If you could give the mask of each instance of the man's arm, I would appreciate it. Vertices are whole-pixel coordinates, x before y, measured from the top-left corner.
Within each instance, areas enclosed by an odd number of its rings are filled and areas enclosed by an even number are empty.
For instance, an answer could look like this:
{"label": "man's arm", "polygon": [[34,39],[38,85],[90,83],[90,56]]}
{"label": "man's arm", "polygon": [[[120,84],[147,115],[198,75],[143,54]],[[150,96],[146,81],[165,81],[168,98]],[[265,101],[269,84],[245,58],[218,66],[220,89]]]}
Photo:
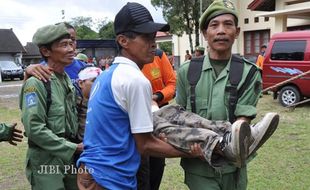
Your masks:
{"label": "man's arm", "polygon": [[249,124],[252,119],[256,117],[257,111],[256,106],[260,97],[262,89],[262,80],[260,71],[257,69],[248,87],[247,88],[238,100],[238,102],[236,106],[235,114],[237,117],[237,119],[241,119],[246,120]]}
{"label": "man's arm", "polygon": [[171,145],[155,137],[150,133],[140,133],[136,134],[133,134],[135,139],[136,144],[141,155],[147,155],[157,157],[165,157],[169,158],[176,157],[185,157],[187,158],[200,157],[203,155],[200,146],[196,143],[192,145],[190,154],[180,151],[176,149]]}
{"label": "man's arm", "polygon": [[1,123],[0,126],[0,141],[7,141],[12,145],[16,146],[17,144],[17,142],[21,142],[23,137],[22,135],[22,131],[15,128],[17,124],[18,123],[15,123],[11,125],[7,125],[3,123]]}
{"label": "man's arm", "polygon": [[187,96],[188,86],[187,74],[190,61],[189,61],[182,64],[178,71],[177,77],[176,90],[177,88],[176,94],[177,92],[176,96],[175,101],[176,99],[176,103],[184,107],[186,107],[187,103]]}
{"label": "man's arm", "polygon": [[167,102],[171,100],[175,96],[176,82],[176,76],[174,71],[172,67],[168,58],[164,52],[163,53],[161,59],[161,63],[159,64],[161,73],[163,79],[164,87],[163,89],[155,93],[156,96],[156,93],[160,93],[164,96],[163,97],[160,101],[156,101],[160,104],[159,105]]}
{"label": "man's arm", "polygon": [[30,64],[25,70],[25,72],[24,81],[33,76],[45,82],[47,82],[50,78],[52,73],[52,69],[46,65],[38,64]]}

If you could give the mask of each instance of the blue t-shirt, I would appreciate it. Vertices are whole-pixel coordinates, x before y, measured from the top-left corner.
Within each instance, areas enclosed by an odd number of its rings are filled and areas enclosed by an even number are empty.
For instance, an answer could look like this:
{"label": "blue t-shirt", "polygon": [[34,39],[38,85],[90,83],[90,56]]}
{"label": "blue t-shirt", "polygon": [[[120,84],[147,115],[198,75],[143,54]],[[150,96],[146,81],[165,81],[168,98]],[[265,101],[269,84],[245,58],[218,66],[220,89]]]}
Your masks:
{"label": "blue t-shirt", "polygon": [[120,107],[120,106],[116,101],[113,93],[111,81],[114,72],[119,65],[115,64],[98,77],[92,87],[92,90],[88,104],[88,110],[86,122],[86,128],[84,138],[84,150],[79,159],[77,164],[78,166],[83,163],[94,178],[96,182],[105,188],[116,190],[132,190],[136,189],[137,184],[135,176],[139,166],[140,160],[140,156],[136,147],[134,138],[132,134],[128,112]]}
{"label": "blue t-shirt", "polygon": [[78,74],[81,69],[87,65],[83,62],[79,60],[74,59],[72,63],[69,65],[65,67],[65,71],[69,76],[73,84],[74,83],[78,80]]}
{"label": "blue t-shirt", "polygon": [[[70,65],[66,66],[64,70],[65,70],[66,74],[67,73],[71,80],[73,84],[77,81],[78,77],[78,74],[81,69],[86,66],[86,63],[83,62],[79,60],[74,59]],[[47,64],[44,60],[39,63],[45,65]]]}

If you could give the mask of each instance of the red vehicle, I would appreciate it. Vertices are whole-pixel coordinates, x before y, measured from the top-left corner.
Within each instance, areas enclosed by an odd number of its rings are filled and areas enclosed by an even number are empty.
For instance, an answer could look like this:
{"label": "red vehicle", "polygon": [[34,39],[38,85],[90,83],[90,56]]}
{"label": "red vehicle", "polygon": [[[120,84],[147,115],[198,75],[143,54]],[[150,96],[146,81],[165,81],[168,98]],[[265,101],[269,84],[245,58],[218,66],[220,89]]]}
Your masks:
{"label": "red vehicle", "polygon": [[[310,31],[293,31],[291,32],[287,32],[277,33],[273,35],[270,41],[266,51],[263,67],[263,87],[264,89],[272,86],[308,71],[310,70]],[[279,98],[279,102],[284,106],[288,106],[296,103],[305,98],[310,97],[310,74],[300,78],[287,83],[280,86],[272,89],[274,93],[274,99]]]}

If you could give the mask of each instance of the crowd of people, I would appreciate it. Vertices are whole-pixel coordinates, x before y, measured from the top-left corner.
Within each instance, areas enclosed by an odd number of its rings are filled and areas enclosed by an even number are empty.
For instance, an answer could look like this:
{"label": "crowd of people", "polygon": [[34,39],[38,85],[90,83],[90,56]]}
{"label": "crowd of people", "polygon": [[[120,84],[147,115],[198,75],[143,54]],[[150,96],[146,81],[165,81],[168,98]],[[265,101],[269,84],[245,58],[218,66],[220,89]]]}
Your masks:
{"label": "crowd of people", "polygon": [[[255,65],[242,58],[233,56],[231,51],[234,40],[239,35],[238,16],[233,4],[229,1],[215,0],[204,12],[200,19],[200,29],[208,43],[207,52],[204,47],[196,47],[194,57],[187,51],[184,64],[180,66],[177,76],[166,53],[156,48],[155,37],[157,31],[169,32],[170,24],[154,22],[150,12],[139,3],[128,3],[122,7],[115,17],[114,24],[118,53],[116,57],[101,57],[98,61],[82,53],[76,54],[76,30],[67,23],[52,24],[39,28],[33,36],[33,42],[37,45],[44,60],[40,63],[29,66],[26,70],[25,81],[22,87],[20,98],[21,117],[28,143],[26,159],[26,175],[32,189],[37,190],[75,189],[85,190],[120,189],[159,190],[165,166],[165,158],[181,157],[181,165],[185,174],[184,183],[192,190],[245,190],[247,186],[247,163],[253,158],[257,151],[270,137],[276,129],[279,121],[279,115],[275,113],[267,113],[262,120],[255,124],[250,124],[257,114],[256,106],[261,93],[261,80],[260,69]],[[15,129],[16,124],[11,126],[0,124],[0,140],[8,141],[15,146],[23,137],[20,130]],[[235,73],[234,64],[242,64],[241,73]],[[191,83],[188,75],[198,76],[196,83]],[[238,84],[233,83],[231,78],[236,79],[239,74]],[[246,74],[253,71],[250,79]],[[244,91],[239,90],[245,85]],[[201,65],[199,69],[194,65]],[[173,99],[176,103],[170,104]]]}

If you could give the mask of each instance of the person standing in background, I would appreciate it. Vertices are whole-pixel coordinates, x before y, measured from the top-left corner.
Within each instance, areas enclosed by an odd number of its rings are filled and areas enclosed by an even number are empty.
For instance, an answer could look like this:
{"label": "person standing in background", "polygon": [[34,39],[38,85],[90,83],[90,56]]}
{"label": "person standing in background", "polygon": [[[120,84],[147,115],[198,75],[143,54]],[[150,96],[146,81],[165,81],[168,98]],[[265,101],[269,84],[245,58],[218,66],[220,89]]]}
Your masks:
{"label": "person standing in background", "polygon": [[200,46],[197,46],[195,49],[195,57],[197,57],[204,56],[205,48]]}
{"label": "person standing in background", "polygon": [[185,61],[190,60],[191,60],[192,56],[189,52],[189,50],[186,50],[185,59]]}
{"label": "person standing in background", "polygon": [[267,47],[268,46],[264,45],[262,46],[261,47],[260,54],[258,56],[256,61],[256,65],[262,70],[263,70],[263,65],[265,54],[265,52]]}

